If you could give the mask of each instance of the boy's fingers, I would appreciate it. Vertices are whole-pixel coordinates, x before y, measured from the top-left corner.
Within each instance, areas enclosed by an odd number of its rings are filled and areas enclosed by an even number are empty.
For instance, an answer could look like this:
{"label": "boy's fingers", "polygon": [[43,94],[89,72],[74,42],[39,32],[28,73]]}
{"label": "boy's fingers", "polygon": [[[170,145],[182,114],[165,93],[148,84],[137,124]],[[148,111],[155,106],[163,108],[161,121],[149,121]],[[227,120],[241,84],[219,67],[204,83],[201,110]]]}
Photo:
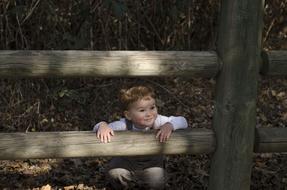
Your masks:
{"label": "boy's fingers", "polygon": [[109,133],[107,136],[107,142],[110,142],[111,138],[111,135]]}
{"label": "boy's fingers", "polygon": [[159,130],[156,136],[157,139],[160,135],[161,133],[161,131],[160,130]]}
{"label": "boy's fingers", "polygon": [[168,133],[167,138],[168,140],[170,138],[171,134],[172,133]]}
{"label": "boy's fingers", "polygon": [[108,142],[108,138],[105,134],[104,139],[104,143],[107,143]]}
{"label": "boy's fingers", "polygon": [[170,135],[171,134],[166,134],[168,135],[164,135],[162,138],[162,142],[166,142],[168,139]]}
{"label": "boy's fingers", "polygon": [[164,135],[162,133],[160,137],[160,142],[163,142],[164,140]]}
{"label": "boy's fingers", "polygon": [[112,129],[110,133],[113,137],[114,135],[114,131]]}
{"label": "boy's fingers", "polygon": [[102,134],[100,137],[100,141],[103,142],[104,142],[104,136]]}
{"label": "boy's fingers", "polygon": [[167,138],[167,136],[164,136],[163,138],[163,142],[166,142]]}
{"label": "boy's fingers", "polygon": [[105,143],[109,142],[108,141],[108,135],[106,135],[105,138]]}

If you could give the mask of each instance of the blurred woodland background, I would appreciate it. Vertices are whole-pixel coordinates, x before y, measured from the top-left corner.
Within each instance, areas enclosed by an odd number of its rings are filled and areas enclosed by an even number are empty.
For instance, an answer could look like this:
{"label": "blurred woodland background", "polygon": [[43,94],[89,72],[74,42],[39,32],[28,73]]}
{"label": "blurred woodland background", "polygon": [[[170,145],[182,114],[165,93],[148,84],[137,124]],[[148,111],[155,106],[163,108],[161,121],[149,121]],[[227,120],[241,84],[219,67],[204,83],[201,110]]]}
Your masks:
{"label": "blurred woodland background", "polygon": [[[0,50],[212,50],[216,50],[217,24],[220,4],[220,0],[135,0],[61,0],[0,0]],[[42,78],[32,79],[12,78],[0,79],[0,132],[9,132],[91,130],[95,123],[102,120],[111,121],[119,118],[122,114],[118,106],[117,93],[121,87],[139,83],[151,84],[155,89],[158,96],[158,105],[161,113],[165,115],[182,115],[189,119],[189,127],[202,127],[211,128],[212,117],[213,113],[215,78],[206,79],[196,78],[189,79],[177,77],[161,78],[83,78]],[[84,159],[54,159],[11,161],[0,161],[0,189],[104,189],[109,188],[105,183],[103,173],[104,165],[109,158],[88,158]],[[257,127],[285,127],[287,123],[287,77],[259,77]],[[168,161],[167,168],[169,175],[167,189],[206,189],[208,180],[210,155],[179,155],[166,157]],[[287,155],[283,154],[255,154],[251,189],[287,189]],[[263,50],[287,50],[287,0],[266,0],[265,9],[263,37]]]}

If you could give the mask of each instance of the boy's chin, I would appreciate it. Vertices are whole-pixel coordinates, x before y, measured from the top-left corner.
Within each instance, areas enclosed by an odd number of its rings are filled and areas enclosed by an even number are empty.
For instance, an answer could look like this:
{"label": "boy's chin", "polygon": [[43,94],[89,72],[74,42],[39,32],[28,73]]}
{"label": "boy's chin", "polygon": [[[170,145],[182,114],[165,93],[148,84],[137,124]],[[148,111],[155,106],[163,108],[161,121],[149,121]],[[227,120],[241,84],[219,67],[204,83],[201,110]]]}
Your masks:
{"label": "boy's chin", "polygon": [[153,126],[153,124],[145,124],[141,125],[138,125],[138,127],[143,129],[148,128],[152,128]]}

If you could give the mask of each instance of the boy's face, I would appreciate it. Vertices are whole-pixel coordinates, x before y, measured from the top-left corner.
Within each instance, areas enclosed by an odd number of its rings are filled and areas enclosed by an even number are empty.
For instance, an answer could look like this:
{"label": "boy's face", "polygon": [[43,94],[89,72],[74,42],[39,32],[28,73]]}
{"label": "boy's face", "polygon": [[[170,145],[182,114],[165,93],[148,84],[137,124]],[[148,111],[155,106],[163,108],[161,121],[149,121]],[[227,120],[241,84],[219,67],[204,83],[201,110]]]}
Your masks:
{"label": "boy's face", "polygon": [[158,112],[157,113],[157,108],[155,104],[155,99],[149,96],[147,96],[131,104],[128,110],[124,112],[126,118],[132,121],[136,126],[137,127],[141,128],[152,127],[157,116]]}

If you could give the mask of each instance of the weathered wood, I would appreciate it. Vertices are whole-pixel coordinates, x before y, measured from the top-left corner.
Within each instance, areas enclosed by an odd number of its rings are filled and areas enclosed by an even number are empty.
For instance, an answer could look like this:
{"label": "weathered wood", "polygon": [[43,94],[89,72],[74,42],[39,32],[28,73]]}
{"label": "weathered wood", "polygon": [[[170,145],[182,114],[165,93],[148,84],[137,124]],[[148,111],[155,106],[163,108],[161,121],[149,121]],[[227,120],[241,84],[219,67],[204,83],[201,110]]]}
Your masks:
{"label": "weathered wood", "polygon": [[287,128],[260,128],[256,130],[255,141],[255,152],[261,153],[266,152],[287,152]]}
{"label": "weathered wood", "polygon": [[141,76],[191,76],[212,77],[216,75],[219,69],[219,67],[216,53],[212,51],[126,51],[44,51],[8,51],[4,50],[0,52],[0,77],[75,77],[80,76],[119,77],[124,76],[128,77]]}
{"label": "weathered wood", "polygon": [[262,60],[263,64],[261,69],[261,73],[265,75],[277,76],[280,75],[287,75],[287,50],[276,50],[272,51],[262,52]]}
{"label": "weathered wood", "polygon": [[147,132],[131,132],[127,131],[123,132],[115,132],[115,135],[110,143],[100,143],[94,132],[44,132],[22,133],[0,133],[0,159],[17,159],[40,158],[55,158],[78,157],[111,156],[127,156],[142,155],[165,154],[187,154],[185,153],[196,154],[209,153],[213,151],[215,145],[213,133],[211,130],[203,129],[194,129],[192,130],[179,130],[173,133],[171,137],[167,142],[163,143],[158,142],[155,138],[155,133]]}
{"label": "weathered wood", "polygon": [[258,78],[261,48],[261,35],[263,7],[263,0],[221,0],[221,13],[219,21],[218,42],[217,52],[222,62],[222,68],[217,80],[215,104],[215,111],[213,121],[213,127],[216,133],[217,144],[216,151],[213,156],[209,181],[209,190],[215,190],[229,189],[236,190],[245,190],[250,188],[250,184],[252,160],[256,119],[256,110],[257,82]]}
{"label": "weathered wood", "polygon": [[[43,132],[21,133],[0,133],[0,160],[11,159],[49,158],[89,157],[110,156],[124,156],[143,155],[166,154],[206,154],[211,153],[214,151],[216,144],[215,136],[213,131],[208,129],[189,129],[185,130],[179,130],[173,133],[170,139],[165,143],[159,143],[155,138],[155,134],[150,132],[131,132],[127,131],[123,132],[116,132],[116,134],[110,143],[105,144],[99,142],[94,133],[89,131],[81,132],[77,131],[67,132]],[[287,152],[287,128],[256,128],[255,148],[255,152]]]}

